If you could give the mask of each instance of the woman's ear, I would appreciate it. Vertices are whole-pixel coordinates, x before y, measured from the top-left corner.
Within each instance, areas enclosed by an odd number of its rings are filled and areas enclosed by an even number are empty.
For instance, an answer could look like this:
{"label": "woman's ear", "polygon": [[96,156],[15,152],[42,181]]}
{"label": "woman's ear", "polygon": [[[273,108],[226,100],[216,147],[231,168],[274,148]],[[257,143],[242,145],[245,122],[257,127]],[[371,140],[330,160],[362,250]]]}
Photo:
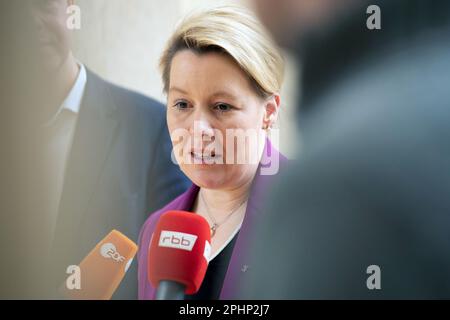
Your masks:
{"label": "woman's ear", "polygon": [[265,109],[263,121],[263,129],[266,130],[272,127],[275,122],[277,121],[279,109],[280,107],[280,96],[277,92],[276,94],[274,94],[265,101]]}

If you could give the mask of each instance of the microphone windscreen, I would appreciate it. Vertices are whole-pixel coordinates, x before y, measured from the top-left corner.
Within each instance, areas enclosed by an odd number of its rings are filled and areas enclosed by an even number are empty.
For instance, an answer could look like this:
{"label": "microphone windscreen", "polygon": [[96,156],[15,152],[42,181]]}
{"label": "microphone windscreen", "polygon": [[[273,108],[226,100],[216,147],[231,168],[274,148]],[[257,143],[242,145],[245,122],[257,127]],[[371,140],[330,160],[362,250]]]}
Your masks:
{"label": "microphone windscreen", "polygon": [[199,289],[205,276],[211,251],[211,234],[209,224],[203,217],[194,213],[183,211],[168,211],[161,216],[153,233],[149,248],[148,257],[148,277],[151,284],[157,288],[162,280],[178,282],[186,286],[185,294],[195,294]]}
{"label": "microphone windscreen", "polygon": [[82,261],[79,265],[80,273],[80,289],[75,288],[69,289],[66,283],[61,289],[65,297],[71,299],[96,300],[106,300],[110,299],[122,280],[132,261],[137,251],[137,247],[134,242],[118,231],[113,230],[102,240],[98,243],[95,247]]}

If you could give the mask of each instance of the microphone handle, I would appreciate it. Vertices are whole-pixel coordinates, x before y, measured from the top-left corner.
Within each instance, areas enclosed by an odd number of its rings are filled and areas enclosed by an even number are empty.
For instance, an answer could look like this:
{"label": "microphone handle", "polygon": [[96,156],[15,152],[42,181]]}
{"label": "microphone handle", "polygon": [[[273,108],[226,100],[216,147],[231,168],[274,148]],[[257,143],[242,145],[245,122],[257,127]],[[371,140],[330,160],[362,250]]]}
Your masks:
{"label": "microphone handle", "polygon": [[174,281],[162,280],[159,284],[156,294],[156,300],[184,300],[184,298],[185,286],[182,284]]}

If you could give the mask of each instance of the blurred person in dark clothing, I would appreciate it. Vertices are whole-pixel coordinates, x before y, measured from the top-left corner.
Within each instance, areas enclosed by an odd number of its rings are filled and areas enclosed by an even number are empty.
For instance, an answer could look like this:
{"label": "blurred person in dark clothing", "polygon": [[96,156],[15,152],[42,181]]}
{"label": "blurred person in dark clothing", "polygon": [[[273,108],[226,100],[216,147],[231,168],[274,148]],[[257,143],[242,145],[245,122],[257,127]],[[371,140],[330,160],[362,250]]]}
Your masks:
{"label": "blurred person in dark clothing", "polygon": [[[15,127],[11,129],[24,137],[10,140],[11,145],[18,145],[26,152],[13,155],[19,163],[16,169],[23,178],[16,191],[22,196],[13,195],[24,204],[18,209],[14,202],[9,209],[11,215],[22,214],[23,221],[17,223],[13,232],[30,237],[23,246],[32,245],[39,254],[24,255],[19,264],[30,264],[27,280],[19,281],[14,293],[2,289],[2,298],[52,298],[54,290],[66,280],[66,267],[79,263],[100,240],[113,229],[117,229],[136,242],[139,229],[150,213],[161,207],[187,189],[187,178],[171,160],[171,143],[165,119],[165,108],[161,103],[137,93],[121,88],[102,79],[91,71],[73,56],[71,49],[71,32],[66,23],[68,18],[67,9],[75,1],[57,0],[38,0],[25,2],[15,8],[27,25],[18,26],[17,35],[30,33],[29,43],[23,43],[22,50],[18,50],[24,58],[14,60],[17,70],[11,69],[12,73],[20,74],[14,88],[19,88],[16,96],[26,96],[20,102],[11,105]],[[114,297],[133,299],[137,297],[136,266],[132,265]],[[47,278],[40,272],[49,270]],[[28,68],[22,68],[20,63],[27,64]]]}
{"label": "blurred person in dark clothing", "polygon": [[35,29],[29,15],[29,1],[4,1],[0,3],[1,45],[0,72],[1,86],[0,145],[1,149],[0,166],[1,173],[0,194],[0,247],[2,259],[0,270],[0,295],[1,299],[28,298],[42,290],[38,282],[43,277],[44,263],[48,257],[48,249],[49,245],[47,224],[44,220],[44,210],[40,200],[44,195],[46,181],[37,167],[41,167],[42,163],[40,152],[40,136],[37,127],[37,110],[46,105],[44,97],[51,98],[48,94],[51,90],[44,85],[44,81],[36,81],[41,65],[36,61],[37,51]]}
{"label": "blurred person in dark clothing", "polygon": [[[263,1],[255,2],[265,22],[264,13],[277,11],[272,6],[288,9],[277,13],[282,17],[267,24],[281,42],[295,50],[303,65],[300,128],[304,136],[303,147],[297,160],[280,180],[273,196],[268,200],[265,221],[257,234],[266,235],[253,240],[253,261],[248,270],[251,274],[243,285],[242,297],[269,299],[355,299],[450,298],[450,138],[450,42],[450,1],[407,0],[366,2],[346,1],[335,12],[327,10],[332,1],[319,0],[315,7],[316,19],[300,21],[308,11],[298,10],[309,1]],[[377,4],[381,10],[381,30],[369,30],[366,26],[368,4]],[[285,27],[298,26],[305,28],[296,32]]]}

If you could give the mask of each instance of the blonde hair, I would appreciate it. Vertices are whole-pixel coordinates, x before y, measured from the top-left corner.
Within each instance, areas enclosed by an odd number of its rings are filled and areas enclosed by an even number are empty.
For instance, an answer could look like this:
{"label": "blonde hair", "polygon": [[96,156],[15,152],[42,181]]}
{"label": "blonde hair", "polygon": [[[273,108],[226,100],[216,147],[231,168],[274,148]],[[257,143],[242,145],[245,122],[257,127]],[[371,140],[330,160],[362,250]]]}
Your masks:
{"label": "blonde hair", "polygon": [[189,49],[199,53],[214,52],[220,52],[229,55],[248,76],[258,95],[262,97],[268,97],[280,91],[283,79],[284,67],[284,61],[276,45],[258,20],[246,9],[236,6],[220,6],[192,14],[185,18],[179,25],[170,39],[160,59],[160,65],[164,87],[164,92],[167,93],[169,88],[171,62],[176,53],[185,49]]}

